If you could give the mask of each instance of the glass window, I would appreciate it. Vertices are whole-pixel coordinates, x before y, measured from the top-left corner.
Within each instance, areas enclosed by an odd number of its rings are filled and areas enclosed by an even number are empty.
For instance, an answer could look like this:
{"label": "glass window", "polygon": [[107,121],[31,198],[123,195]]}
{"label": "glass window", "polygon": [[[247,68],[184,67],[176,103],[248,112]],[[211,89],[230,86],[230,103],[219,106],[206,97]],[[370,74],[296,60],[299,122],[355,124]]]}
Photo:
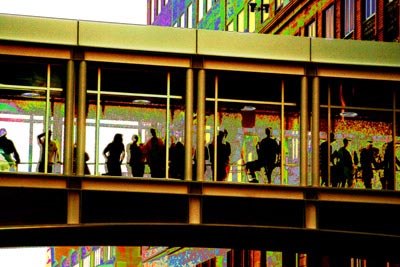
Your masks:
{"label": "glass window", "polygon": [[325,10],[324,15],[324,37],[326,38],[333,39],[334,37],[334,5],[331,6]]}
{"label": "glass window", "polygon": [[376,0],[365,0],[365,17],[366,19],[370,17],[375,14],[376,10]]}
{"label": "glass window", "polygon": [[[63,87],[65,83],[65,68],[61,65],[53,64],[33,63],[13,61],[13,62],[3,61],[0,65],[4,70],[0,76],[0,91],[2,96],[0,100],[0,122],[1,128],[5,128],[7,138],[13,141],[15,149],[12,153],[2,154],[0,168],[3,170],[33,172],[39,171],[39,161],[42,163],[40,171],[47,173],[62,173],[62,157],[64,129],[64,104]],[[38,143],[38,136],[46,131],[47,129],[52,131],[51,142],[49,140],[47,147]],[[16,122],[18,122],[18,127],[14,127]],[[24,135],[20,135],[23,131]]]}
{"label": "glass window", "polygon": [[[87,120],[86,139],[86,147],[90,159],[88,163],[91,172],[97,175],[106,173],[111,175],[106,159],[103,154],[104,150],[117,134],[121,134],[125,155],[121,166],[122,176],[173,178],[174,173],[170,177],[166,163],[169,156],[167,147],[178,142],[184,142],[184,109],[185,73],[180,71],[167,71],[162,69],[132,68],[121,66],[103,66],[99,68],[91,68],[88,74],[88,87],[94,88],[100,78],[100,91],[89,89],[88,99],[89,103]],[[132,171],[130,158],[132,155],[131,144],[136,134],[140,147],[143,166],[142,172],[138,175]],[[152,154],[147,145],[152,136],[152,127],[159,138],[159,143],[150,146],[157,146],[158,150]],[[152,171],[150,155],[155,155],[160,160],[156,166],[160,167],[161,173],[156,173]]]}
{"label": "glass window", "polygon": [[312,22],[308,24],[307,29],[307,36],[310,37],[316,37],[316,23],[317,22],[313,21]]}
{"label": "glass window", "polygon": [[[337,153],[331,157],[332,167],[330,173],[330,181],[332,186],[339,187],[367,188],[378,189],[385,187],[384,180],[383,161],[387,145],[392,140],[393,130],[393,101],[386,101],[393,98],[393,91],[396,86],[376,81],[368,80],[337,79],[339,80],[323,81],[321,84],[321,112],[320,116],[321,142],[326,141],[329,132],[333,132],[335,136],[332,145],[332,154],[339,150],[345,143],[345,138],[351,140],[347,149],[350,153],[354,164],[354,176],[350,183],[339,178],[338,171],[339,165],[336,164],[338,161]],[[369,146],[374,152],[374,157],[375,163],[370,161],[369,166],[373,166],[372,173],[372,178],[366,180],[362,172],[364,165],[363,155]],[[380,93],[376,95],[376,88],[380,88]],[[328,166],[325,172],[328,175]]]}
{"label": "glass window", "polygon": [[207,12],[211,9],[213,2],[212,0],[207,0]]}
{"label": "glass window", "polygon": [[193,19],[192,4],[190,4],[187,9],[188,19],[188,28],[193,28]]}
{"label": "glass window", "polygon": [[279,10],[283,5],[283,0],[274,0],[276,1],[276,5],[275,10]]}
{"label": "glass window", "polygon": [[[208,73],[207,78],[206,129],[206,141],[209,155],[210,155],[205,172],[205,180],[216,181],[269,183],[278,184],[299,184],[299,117],[298,106],[289,99],[299,99],[299,81],[293,82],[290,78],[283,81],[279,78],[264,74],[246,74],[233,72]],[[270,128],[271,139],[275,140],[274,165],[268,168],[258,166],[259,153],[257,144],[267,136],[265,128]],[[223,144],[230,144],[230,153],[226,161],[219,161],[218,145],[214,146],[220,139]],[[282,98],[288,94],[284,107],[285,125],[282,125]],[[217,104],[213,101],[218,98]],[[281,154],[281,149],[286,152]],[[217,87],[217,93],[213,90]],[[245,89],[246,94],[242,94]]]}
{"label": "glass window", "polygon": [[255,32],[256,22],[255,12],[251,12],[249,7],[248,11],[249,15],[248,13],[249,23],[249,32]]}
{"label": "glass window", "polygon": [[353,9],[355,8],[354,4],[354,0],[344,0],[344,34],[345,36],[352,32],[354,29],[354,14],[355,10]]}
{"label": "glass window", "polygon": [[183,28],[187,25],[185,25],[186,19],[185,13],[184,12],[180,17],[180,27]]}
{"label": "glass window", "polygon": [[[262,5],[261,16],[263,21],[264,21],[268,18],[269,18],[270,13],[269,8],[270,8],[269,1],[265,0],[267,1],[262,1]],[[264,5],[264,3],[269,5],[268,6]],[[283,0],[282,1],[282,3],[279,4],[283,5],[283,1]]]}
{"label": "glass window", "polygon": [[204,14],[204,0],[200,0],[198,1],[199,5],[198,9],[199,15],[198,15],[199,17],[199,21],[203,18]]}
{"label": "glass window", "polygon": [[156,2],[158,0],[154,0],[152,1],[151,12],[151,23],[154,23],[155,12]]}
{"label": "glass window", "polygon": [[227,27],[228,31],[234,31],[234,20],[232,20],[228,25]]}
{"label": "glass window", "polygon": [[244,24],[245,20],[244,19],[244,11],[243,9],[239,12],[238,17],[238,32],[244,32],[245,25]]}

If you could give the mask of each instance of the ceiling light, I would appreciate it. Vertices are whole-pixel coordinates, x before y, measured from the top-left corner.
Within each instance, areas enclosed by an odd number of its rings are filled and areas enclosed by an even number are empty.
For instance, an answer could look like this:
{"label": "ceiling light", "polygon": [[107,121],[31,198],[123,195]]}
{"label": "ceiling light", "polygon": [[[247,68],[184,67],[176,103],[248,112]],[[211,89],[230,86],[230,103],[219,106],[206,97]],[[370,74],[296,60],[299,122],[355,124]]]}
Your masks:
{"label": "ceiling light", "polygon": [[350,117],[352,118],[358,116],[358,114],[356,112],[344,111],[340,113],[340,116],[345,117]]}
{"label": "ceiling light", "polygon": [[253,111],[257,109],[253,106],[245,106],[240,110],[243,111]]}
{"label": "ceiling light", "polygon": [[36,92],[25,92],[20,95],[24,97],[29,97],[29,98],[33,97],[37,97],[41,95],[40,94]]}
{"label": "ceiling light", "polygon": [[133,103],[136,104],[150,104],[151,102],[150,100],[142,99],[137,99],[133,100]]}

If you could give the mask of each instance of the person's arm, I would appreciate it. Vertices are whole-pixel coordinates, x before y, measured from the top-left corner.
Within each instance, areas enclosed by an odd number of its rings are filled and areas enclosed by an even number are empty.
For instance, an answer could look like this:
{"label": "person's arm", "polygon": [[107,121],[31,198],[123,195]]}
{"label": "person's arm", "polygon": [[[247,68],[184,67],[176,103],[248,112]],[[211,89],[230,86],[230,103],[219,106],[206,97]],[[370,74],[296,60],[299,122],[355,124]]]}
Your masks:
{"label": "person's arm", "polygon": [[126,155],[125,150],[123,150],[121,154],[120,161],[120,163],[122,163],[125,157],[125,153]]}
{"label": "person's arm", "polygon": [[108,159],[109,145],[107,145],[103,151],[103,156],[107,159]]}
{"label": "person's arm", "polygon": [[44,140],[43,137],[45,137],[45,133],[42,133],[37,136],[38,140],[38,141],[40,144],[44,144]]}

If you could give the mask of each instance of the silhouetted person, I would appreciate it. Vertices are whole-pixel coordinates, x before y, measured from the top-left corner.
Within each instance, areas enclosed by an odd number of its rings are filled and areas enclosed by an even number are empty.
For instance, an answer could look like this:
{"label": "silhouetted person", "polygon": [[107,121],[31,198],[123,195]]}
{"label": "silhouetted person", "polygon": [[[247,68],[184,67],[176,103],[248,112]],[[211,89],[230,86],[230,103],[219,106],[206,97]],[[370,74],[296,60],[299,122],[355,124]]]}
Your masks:
{"label": "silhouetted person", "polygon": [[106,159],[107,175],[116,176],[122,176],[121,165],[125,156],[125,148],[123,142],[123,138],[122,134],[118,133],[117,132],[114,137],[113,141],[107,145],[103,151],[103,154]]}
{"label": "silhouetted person", "polygon": [[[225,181],[227,176],[227,167],[229,164],[229,160],[230,150],[227,146],[223,141],[225,134],[222,130],[218,132],[217,141],[217,150],[216,163],[217,171],[216,169],[217,175],[216,180],[219,181]],[[214,155],[214,142],[212,142],[209,146],[209,151],[212,169],[213,177],[214,179],[214,168],[215,164]]]}
{"label": "silhouetted person", "polygon": [[130,167],[131,167],[132,175],[134,177],[143,177],[145,168],[145,161],[143,148],[143,144],[138,143],[139,139],[138,135],[133,135],[132,142],[127,149],[128,150],[129,150],[127,162]]}
{"label": "silhouetted person", "polygon": [[343,138],[343,145],[338,151],[338,160],[337,165],[339,181],[340,181],[337,186],[345,187],[347,181],[348,188],[353,186],[353,180],[355,168],[355,164],[354,163],[353,158],[349,150],[351,139],[347,138]]}
{"label": "silhouetted person", "polygon": [[153,127],[150,130],[152,137],[147,141],[145,145],[146,151],[146,155],[147,161],[149,165],[152,179],[153,178],[160,178],[165,177],[165,146],[161,138],[158,138],[157,135],[156,131]]}
{"label": "silhouetted person", "polygon": [[273,170],[277,165],[279,163],[280,157],[280,147],[276,140],[271,137],[271,128],[267,127],[265,130],[266,137],[262,139],[259,145],[258,154],[258,159],[260,166],[264,167],[266,174],[269,185],[272,181],[272,174]]}
{"label": "silhouetted person", "polygon": [[228,132],[225,128],[224,130],[224,137],[223,142],[225,143],[225,147],[227,156],[226,173],[226,177],[227,177],[230,171],[230,161],[231,149],[231,145],[227,140]]}
{"label": "silhouetted person", "polygon": [[7,132],[5,128],[1,128],[3,129],[0,129],[0,154],[2,154],[5,160],[8,162],[9,166],[9,170],[14,171],[12,170],[17,170],[18,165],[20,162],[20,158],[13,141],[7,138]]}
{"label": "silhouetted person", "polygon": [[135,135],[132,135],[131,140],[133,141],[127,144],[125,149],[126,151],[126,162],[127,162],[126,166],[127,170],[127,174],[128,176],[132,176],[132,169],[129,163],[130,159],[130,147],[132,143],[133,143],[135,139]]}
{"label": "silhouetted person", "polygon": [[[51,139],[52,133],[51,129],[48,132],[48,139],[49,137],[48,146],[48,159],[47,172],[52,174],[53,170],[53,164],[56,162],[60,163],[60,157],[59,150],[57,144],[54,140]],[[46,142],[45,137],[45,133],[42,133],[37,136],[39,144],[41,147],[41,157],[39,163],[38,171],[40,172],[44,172],[45,168],[45,144]]]}
{"label": "silhouetted person", "polygon": [[[334,133],[330,133],[329,143],[328,140],[327,140],[320,144],[320,168],[321,182],[321,186],[329,186],[328,182],[328,178],[329,170],[331,163],[334,164],[334,160],[337,154],[337,152],[333,152],[331,143],[335,142],[335,137]],[[333,182],[331,183],[336,184],[335,180],[336,176],[335,174],[331,172],[331,177],[333,177]],[[330,157],[329,155],[330,152]]]}
{"label": "silhouetted person", "polygon": [[169,176],[172,178],[178,178],[183,180],[184,178],[185,157],[185,150],[184,146],[182,142],[179,141],[176,143],[171,144],[169,152],[170,159],[169,168]]}
{"label": "silhouetted person", "polygon": [[394,144],[392,140],[391,142],[387,143],[386,149],[385,150],[383,162],[382,166],[384,170],[384,177],[385,178],[381,179],[382,183],[382,188],[385,189],[390,190],[394,190],[395,188],[395,172],[398,166],[399,168],[400,166],[400,162],[398,158],[394,156]]}
{"label": "silhouetted person", "polygon": [[375,157],[376,149],[373,148],[373,144],[372,140],[369,140],[367,145],[366,147],[361,149],[360,154],[360,160],[362,173],[362,177],[364,184],[365,188],[372,188],[372,184],[371,183],[373,176],[373,172],[374,168],[377,169],[379,168],[378,164],[375,159]]}
{"label": "silhouetted person", "polygon": [[[84,161],[85,159],[84,168],[84,174],[90,175],[91,174],[88,166],[87,162],[90,158],[89,159],[89,155],[86,151],[84,157],[85,155]],[[73,166],[73,173],[76,173],[77,165],[76,158],[77,160],[77,149],[75,144],[73,152],[74,153]]]}

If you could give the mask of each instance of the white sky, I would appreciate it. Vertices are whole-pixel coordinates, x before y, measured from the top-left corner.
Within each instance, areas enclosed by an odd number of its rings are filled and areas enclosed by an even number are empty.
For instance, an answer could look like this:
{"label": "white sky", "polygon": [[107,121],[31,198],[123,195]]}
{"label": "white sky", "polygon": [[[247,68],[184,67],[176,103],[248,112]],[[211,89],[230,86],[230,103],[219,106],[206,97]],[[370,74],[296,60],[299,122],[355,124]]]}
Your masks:
{"label": "white sky", "polygon": [[[135,24],[146,24],[147,20],[147,0],[0,0],[0,13],[7,14],[30,15],[56,18],[75,19],[98,21],[113,22]],[[0,266],[27,267],[44,267],[46,264],[46,252],[47,248],[40,247],[36,248],[0,248]]]}
{"label": "white sky", "polygon": [[47,247],[36,247],[34,248],[0,248],[0,266],[24,267],[46,267],[46,255]]}
{"label": "white sky", "polygon": [[58,18],[79,19],[84,20],[101,21],[135,24],[146,24],[147,20],[147,0],[0,0],[0,13],[38,16]]}

